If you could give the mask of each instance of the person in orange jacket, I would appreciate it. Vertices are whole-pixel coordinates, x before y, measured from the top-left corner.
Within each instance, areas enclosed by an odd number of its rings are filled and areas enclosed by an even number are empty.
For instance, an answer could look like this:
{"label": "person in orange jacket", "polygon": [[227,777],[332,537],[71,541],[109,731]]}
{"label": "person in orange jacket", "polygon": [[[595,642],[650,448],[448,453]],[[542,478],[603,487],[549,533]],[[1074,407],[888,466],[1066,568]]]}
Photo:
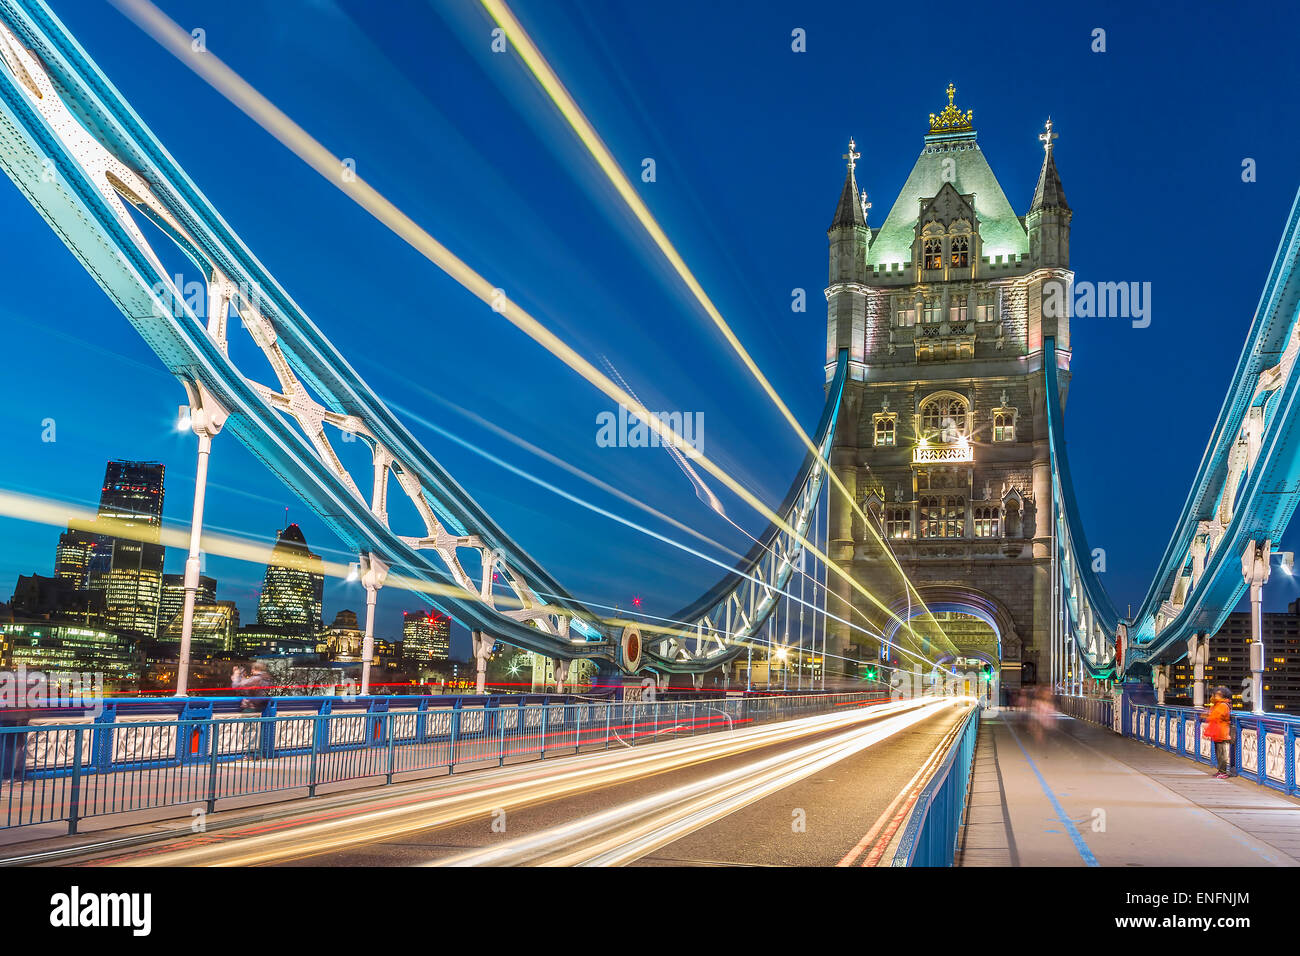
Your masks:
{"label": "person in orange jacket", "polygon": [[1220,779],[1229,778],[1229,753],[1231,734],[1231,699],[1228,689],[1224,686],[1220,686],[1215,689],[1202,731],[1203,736],[1212,741],[1215,746],[1218,768],[1215,776]]}

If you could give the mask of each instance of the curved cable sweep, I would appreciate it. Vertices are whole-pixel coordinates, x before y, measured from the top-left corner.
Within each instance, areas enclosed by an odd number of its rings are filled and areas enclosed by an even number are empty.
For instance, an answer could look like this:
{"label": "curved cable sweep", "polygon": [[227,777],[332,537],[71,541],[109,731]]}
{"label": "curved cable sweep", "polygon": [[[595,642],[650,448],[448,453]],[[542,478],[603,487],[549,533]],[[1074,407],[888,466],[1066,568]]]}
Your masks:
{"label": "curved cable sweep", "polygon": [[[809,454],[799,487],[780,514],[799,535],[784,541],[769,568],[755,555],[728,578],[730,589],[714,589],[679,637],[657,635],[645,644],[613,629],[571,595],[496,524],[395,417],[250,251],[52,12],[38,0],[0,0],[0,165],[200,407],[217,406],[229,416],[226,427],[290,488],[348,545],[435,587],[433,603],[468,628],[560,660],[597,657],[629,672],[648,666],[667,673],[701,673],[732,660],[771,615],[800,550],[824,476]],[[185,300],[132,214],[145,216],[174,242],[206,277],[206,323]],[[228,348],[233,314],[274,370],[274,384],[258,382],[233,364]],[[330,435],[365,442],[373,460],[366,493],[340,461]],[[422,526],[399,531],[390,526],[386,496],[393,479],[418,512]],[[819,450],[830,447],[840,391],[830,390],[817,441]],[[775,525],[760,540],[780,536]],[[737,619],[736,606],[750,609]]]}

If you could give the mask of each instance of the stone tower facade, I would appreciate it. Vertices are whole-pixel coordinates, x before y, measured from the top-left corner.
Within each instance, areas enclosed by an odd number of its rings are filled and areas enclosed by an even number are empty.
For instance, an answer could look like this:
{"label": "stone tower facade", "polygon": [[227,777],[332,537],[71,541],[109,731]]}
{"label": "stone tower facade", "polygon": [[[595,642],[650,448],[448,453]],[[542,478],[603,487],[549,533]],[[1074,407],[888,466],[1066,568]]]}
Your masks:
{"label": "stone tower facade", "polygon": [[[1042,140],[1044,163],[1027,213],[1016,215],[977,143],[972,111],[958,110],[950,84],[947,109],[931,118],[921,154],[882,225],[868,225],[870,206],[858,189],[852,141],[846,179],[831,227],[826,369],[829,381],[839,352],[847,348],[851,364],[830,464],[860,506],[852,509],[841,495],[830,495],[829,555],[850,569],[861,590],[831,575],[831,612],[857,626],[831,621],[829,654],[912,667],[914,662],[875,634],[930,658],[979,656],[1000,668],[1003,687],[1035,682],[1046,670],[1052,601],[1050,590],[1052,511],[1043,361],[1043,339],[1054,336],[1061,395],[1068,387],[1070,350],[1068,319],[1053,303],[1068,302],[1070,210],[1057,172],[1050,119]],[[977,627],[943,627],[954,619]],[[900,568],[916,587],[906,589]],[[922,602],[933,614],[916,614]]]}

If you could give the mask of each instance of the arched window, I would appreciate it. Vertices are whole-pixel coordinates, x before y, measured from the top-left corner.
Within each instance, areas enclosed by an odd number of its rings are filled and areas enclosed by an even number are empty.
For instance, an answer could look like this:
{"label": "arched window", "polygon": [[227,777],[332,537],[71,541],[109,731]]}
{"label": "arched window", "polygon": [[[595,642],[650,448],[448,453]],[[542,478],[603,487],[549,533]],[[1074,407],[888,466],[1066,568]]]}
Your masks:
{"label": "arched window", "polygon": [[1007,411],[998,411],[994,413],[993,439],[998,442],[1015,440],[1015,417],[1013,412]]}
{"label": "arched window", "polygon": [[998,508],[982,507],[974,510],[974,533],[976,537],[987,538],[995,538],[1000,536],[1000,516]]}
{"label": "arched window", "polygon": [[969,238],[965,236],[955,236],[950,239],[950,256],[951,266],[957,268],[966,268],[969,264]]}
{"label": "arched window", "polygon": [[886,534],[891,539],[909,539],[911,535],[911,511],[909,507],[891,506],[886,513]]}
{"label": "arched window", "polygon": [[932,238],[923,240],[924,264],[924,268],[928,270],[936,270],[942,268],[942,240],[938,238]]}
{"label": "arched window", "polygon": [[930,440],[937,440],[946,444],[955,442],[966,433],[967,404],[964,399],[951,395],[940,395],[925,401],[921,407],[921,420],[924,436]]}
{"label": "arched window", "polygon": [[883,416],[878,418],[875,423],[875,436],[874,445],[879,446],[894,446],[896,442],[896,434],[895,419],[891,416],[887,417]]}
{"label": "arched window", "polygon": [[964,536],[965,514],[965,498],[961,496],[932,496],[919,499],[919,523],[918,536],[922,538],[959,538]]}

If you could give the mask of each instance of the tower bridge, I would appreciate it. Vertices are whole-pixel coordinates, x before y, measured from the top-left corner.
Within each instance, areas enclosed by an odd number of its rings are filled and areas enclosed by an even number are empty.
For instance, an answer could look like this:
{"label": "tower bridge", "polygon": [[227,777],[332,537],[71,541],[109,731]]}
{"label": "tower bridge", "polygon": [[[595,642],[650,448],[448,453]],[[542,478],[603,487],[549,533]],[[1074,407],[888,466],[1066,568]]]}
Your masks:
{"label": "tower bridge", "polygon": [[[367,598],[363,697],[344,703],[300,699],[247,718],[179,688],[174,701],[116,703],[109,718],[0,728],[0,768],[20,825],[83,820],[82,777],[102,816],[142,809],[109,801],[103,783],[119,772],[173,775],[209,803],[246,795],[221,768],[266,764],[284,775],[264,788],[317,788],[319,760],[344,779],[494,764],[506,779],[512,758],[570,752],[583,784],[552,793],[591,812],[585,792],[639,780],[635,759],[605,755],[641,740],[665,773],[772,747],[777,756],[657,797],[665,817],[626,846],[594,829],[580,854],[558,832],[461,862],[618,862],[704,827],[687,796],[734,810],[892,739],[893,759],[921,768],[903,791],[874,793],[879,820],[838,862],[950,863],[973,826],[987,826],[997,852],[1058,853],[1056,842],[1022,837],[1044,797],[1085,865],[1099,860],[1056,795],[1066,785],[1088,794],[1087,760],[1043,774],[1041,737],[1024,711],[998,713],[999,694],[943,679],[940,694],[892,700],[887,675],[921,667],[955,677],[957,662],[984,661],[1007,696],[1041,688],[1070,721],[1049,731],[1076,751],[1208,763],[1199,712],[1163,706],[1163,669],[1186,656],[1203,665],[1207,640],[1248,590],[1255,610],[1253,712],[1233,718],[1236,769],[1293,808],[1300,725],[1267,715],[1258,613],[1274,550],[1300,501],[1300,433],[1294,425],[1300,343],[1300,201],[1291,210],[1221,412],[1146,598],[1133,615],[1120,617],[1095,572],[1069,469],[1065,411],[1071,373],[1070,209],[1056,161],[1057,133],[1049,119],[1039,137],[1041,168],[1029,205],[1017,213],[979,144],[974,109],[959,107],[955,85],[923,133],[919,157],[879,226],[860,183],[857,143],[849,141],[846,174],[830,226],[824,413],[804,437],[809,451],[782,502],[761,503],[703,454],[699,463],[769,522],[748,553],[703,594],[660,622],[612,620],[575,597],[491,517],[385,405],[252,252],[42,0],[0,0],[0,166],[184,388],[200,453],[184,611],[190,622],[197,588],[207,462],[223,433],[241,442],[355,552]],[[380,699],[367,694],[378,592],[397,586],[418,590],[473,633],[480,695],[452,701]],[[564,695],[569,662],[587,658],[664,691],[675,674],[699,684],[757,647],[777,658],[776,624],[808,609],[826,625],[821,671],[838,670],[846,694],[593,700]],[[497,640],[553,659],[559,696],[505,700],[483,692],[486,657]],[[599,389],[649,421],[648,412],[515,304],[501,312]],[[430,236],[407,226],[404,237],[486,303],[497,289]],[[970,775],[1016,797],[999,821],[963,817]],[[204,316],[162,263],[161,242],[176,246],[206,278]],[[228,347],[242,325],[270,366],[269,380],[237,366]],[[372,467],[355,475],[333,451],[340,435],[368,446]],[[1115,785],[1136,791],[1165,765],[1137,759]],[[388,493],[406,495],[419,519],[413,528],[390,521]],[[506,7],[487,1],[517,47],[536,52]],[[340,838],[303,825],[313,852],[345,853]],[[274,836],[246,859],[261,862],[293,856]],[[72,805],[48,799],[44,781],[74,780]],[[365,183],[345,192],[372,212],[387,202]],[[1242,823],[1224,822],[1215,839],[1239,850]],[[307,154],[328,165],[329,153],[293,126]],[[383,824],[387,836],[428,825],[415,820]],[[936,751],[919,747],[923,730],[944,741]],[[1300,861],[1300,837],[1275,851]],[[1124,824],[1135,833],[1153,824],[1138,815]],[[901,801],[917,808],[899,830]],[[293,768],[310,753],[310,778]]]}

